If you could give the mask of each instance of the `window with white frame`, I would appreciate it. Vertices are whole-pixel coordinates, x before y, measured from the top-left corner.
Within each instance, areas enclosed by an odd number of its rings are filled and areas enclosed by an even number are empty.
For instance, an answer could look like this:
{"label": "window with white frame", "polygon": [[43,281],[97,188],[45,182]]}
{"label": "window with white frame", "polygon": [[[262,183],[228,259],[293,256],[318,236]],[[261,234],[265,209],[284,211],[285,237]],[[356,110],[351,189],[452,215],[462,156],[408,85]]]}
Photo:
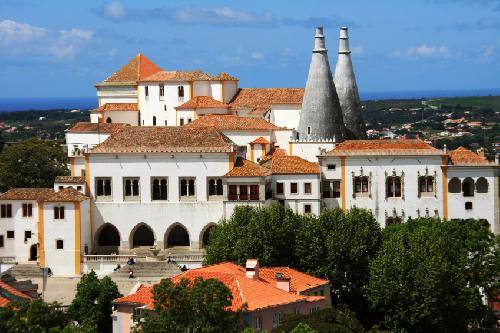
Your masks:
{"label": "window with white frame", "polygon": [[260,316],[256,316],[254,319],[254,327],[255,331],[257,331],[258,332],[262,330],[262,317]]}
{"label": "window with white frame", "polygon": [[340,191],[341,185],[341,181],[339,180],[324,180],[322,183],[322,194],[323,198],[340,198],[341,195]]}
{"label": "window with white frame", "polygon": [[312,212],[312,205],[310,204],[304,204],[304,214],[311,214]]}
{"label": "window with white frame", "polygon": [[137,177],[128,177],[123,179],[123,187],[124,201],[139,201],[140,195],[140,190],[139,183],[140,179]]}
{"label": "window with white frame", "polygon": [[298,194],[298,183],[295,182],[291,182],[290,185],[290,193],[293,194]]}
{"label": "window with white frame", "polygon": [[277,182],[276,184],[277,190],[276,188],[276,193],[280,195],[284,194],[284,183],[282,182]]}
{"label": "window with white frame", "polygon": [[308,182],[307,182],[305,183],[304,184],[304,194],[311,194],[312,192],[312,183]]}
{"label": "window with white frame", "polygon": [[179,189],[180,199],[183,200],[195,200],[196,198],[196,178],[192,177],[184,177],[179,179]]}
{"label": "window with white frame", "polygon": [[110,200],[112,197],[112,178],[110,177],[99,177],[95,179],[95,188],[96,198],[99,200]]}
{"label": "window with white frame", "polygon": [[168,200],[168,179],[165,177],[153,177],[152,180],[152,200]]}
{"label": "window with white frame", "polygon": [[419,195],[424,197],[427,196],[433,196],[435,192],[435,178],[432,176],[422,176],[420,177],[419,178]]}
{"label": "window with white frame", "polygon": [[357,176],[355,177],[354,178],[354,191],[355,195],[364,196],[368,196],[369,194],[369,177],[367,176]]}
{"label": "window with white frame", "polygon": [[223,183],[221,178],[209,178],[208,181],[208,195],[209,197],[213,197],[222,196],[223,194]]}
{"label": "window with white frame", "polygon": [[280,324],[281,323],[282,315],[281,311],[280,311],[273,313],[273,317],[272,326],[273,328],[277,328]]}

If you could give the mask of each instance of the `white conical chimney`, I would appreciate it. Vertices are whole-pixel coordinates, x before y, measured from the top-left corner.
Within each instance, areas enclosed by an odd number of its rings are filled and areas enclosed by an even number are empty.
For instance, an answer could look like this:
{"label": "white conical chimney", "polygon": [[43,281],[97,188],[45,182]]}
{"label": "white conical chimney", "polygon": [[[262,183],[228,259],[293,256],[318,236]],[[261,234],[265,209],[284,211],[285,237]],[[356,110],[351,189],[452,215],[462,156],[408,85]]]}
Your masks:
{"label": "white conical chimney", "polygon": [[363,119],[359,95],[352,63],[351,58],[351,53],[349,45],[348,28],[343,26],[340,31],[338,59],[335,71],[334,82],[342,111],[342,115],[346,131],[347,138],[354,139],[365,139],[367,138],[364,120]]}

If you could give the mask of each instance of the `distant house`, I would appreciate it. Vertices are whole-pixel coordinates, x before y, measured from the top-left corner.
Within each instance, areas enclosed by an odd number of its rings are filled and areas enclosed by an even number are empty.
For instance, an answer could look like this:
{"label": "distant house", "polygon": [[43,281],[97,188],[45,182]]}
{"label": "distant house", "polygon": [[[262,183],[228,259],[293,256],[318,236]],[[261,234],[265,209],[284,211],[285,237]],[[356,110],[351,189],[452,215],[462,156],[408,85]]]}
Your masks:
{"label": "distant house", "polygon": [[[192,281],[199,277],[206,279],[217,279],[229,288],[233,296],[233,302],[228,310],[237,311],[245,305],[246,309],[242,314],[241,322],[257,331],[266,330],[270,331],[279,325],[285,313],[298,313],[307,314],[320,309],[330,307],[330,298],[329,281],[311,276],[288,267],[259,267],[258,261],[249,259],[244,267],[228,262],[187,271],[171,278],[174,283],[184,279]],[[153,309],[152,285],[139,285],[132,294],[114,300],[116,310],[113,314],[113,332],[128,332],[138,319],[134,314]]]}

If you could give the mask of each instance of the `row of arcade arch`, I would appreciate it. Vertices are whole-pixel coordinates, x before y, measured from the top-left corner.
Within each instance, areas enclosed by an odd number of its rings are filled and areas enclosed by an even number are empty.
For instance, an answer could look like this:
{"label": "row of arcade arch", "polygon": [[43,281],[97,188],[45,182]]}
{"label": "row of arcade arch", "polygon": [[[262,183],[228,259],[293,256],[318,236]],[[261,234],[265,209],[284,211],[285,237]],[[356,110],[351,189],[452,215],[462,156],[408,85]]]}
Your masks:
{"label": "row of arcade arch", "polygon": [[[96,245],[101,249],[117,250],[121,246],[122,238],[117,228],[112,223],[106,223],[99,228],[96,233]],[[165,233],[163,242],[164,248],[183,247],[191,247],[191,238],[189,232],[186,227],[179,223],[175,223],[169,227]],[[155,245],[155,235],[152,228],[147,223],[138,223],[132,230],[129,236],[128,243],[130,248],[145,247],[150,247]],[[216,223],[210,223],[204,227],[199,236],[199,243],[202,248],[206,247],[209,243],[209,237],[212,230],[216,227]]]}

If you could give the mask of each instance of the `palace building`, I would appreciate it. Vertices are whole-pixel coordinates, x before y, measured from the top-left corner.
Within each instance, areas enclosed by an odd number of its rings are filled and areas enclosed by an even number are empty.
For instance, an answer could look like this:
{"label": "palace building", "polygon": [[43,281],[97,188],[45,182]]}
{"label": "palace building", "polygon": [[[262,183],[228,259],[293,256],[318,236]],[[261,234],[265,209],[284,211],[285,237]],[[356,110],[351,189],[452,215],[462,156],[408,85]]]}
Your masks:
{"label": "palace building", "polygon": [[75,276],[92,268],[107,273],[101,266],[94,266],[85,259],[90,255],[129,254],[153,247],[165,253],[178,251],[202,251],[208,240],[209,231],[223,218],[229,218],[238,205],[264,206],[277,202],[300,214],[319,214],[322,210],[337,207],[345,210],[355,207],[370,209],[382,226],[418,217],[459,218],[480,218],[488,220],[494,233],[500,233],[499,192],[499,165],[463,147],[453,151],[439,150],[420,140],[367,140],[349,48],[347,28],[341,28],[338,60],[335,73],[331,72],[322,28],[317,28],[310,69],[305,88],[239,88],[237,78],[225,73],[212,75],[199,70],[191,71],[164,70],[141,53],[97,86],[98,108],[92,111],[89,123],[77,123],[67,131],[66,140],[71,176],[58,177],[51,189],[11,189],[0,195],[0,257],[14,257],[18,263],[33,261],[44,267],[50,267],[55,276]]}

